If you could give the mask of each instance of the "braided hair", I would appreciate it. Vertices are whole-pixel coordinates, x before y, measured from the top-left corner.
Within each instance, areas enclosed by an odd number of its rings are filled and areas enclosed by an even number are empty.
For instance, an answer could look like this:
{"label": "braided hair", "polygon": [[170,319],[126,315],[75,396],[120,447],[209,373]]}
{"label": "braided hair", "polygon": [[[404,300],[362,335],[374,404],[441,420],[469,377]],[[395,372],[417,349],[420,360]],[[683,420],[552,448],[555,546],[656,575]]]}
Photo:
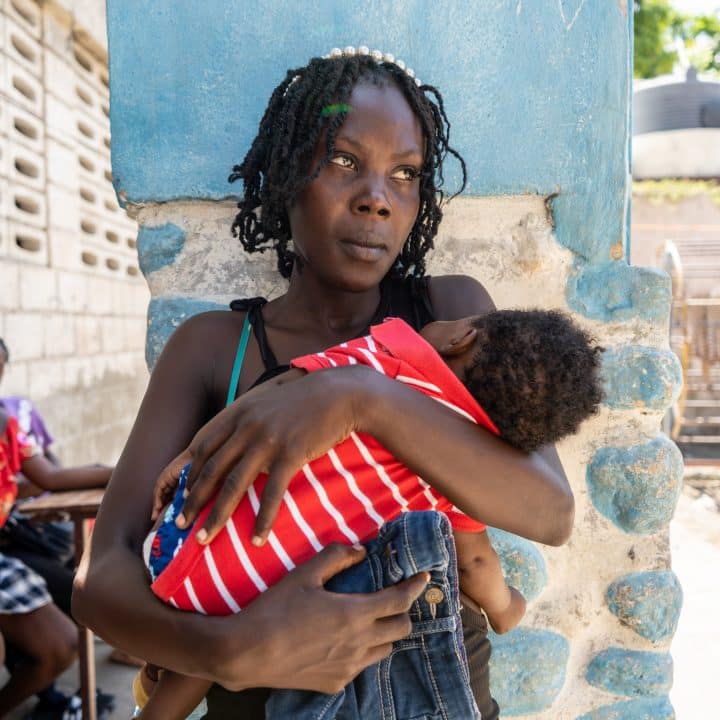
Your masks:
{"label": "braided hair", "polygon": [[[432,85],[418,85],[405,71],[393,63],[379,62],[366,54],[331,58],[314,58],[304,67],[288,70],[286,77],[273,91],[252,145],[241,164],[234,166],[228,181],[242,180],[244,190],[232,228],[233,235],[239,238],[246,252],[263,252],[271,248],[277,252],[279,273],[286,278],[290,277],[296,256],[290,248],[291,232],[286,208],[293,203],[302,189],[317,176],[330,159],[337,133],[348,112],[344,108],[357,82],[370,82],[382,88],[392,82],[399,90],[420,122],[425,142],[419,189],[420,201],[418,215],[398,258],[389,274],[398,277],[425,275],[425,255],[432,247],[442,216],[443,161],[449,152],[460,162],[463,183],[455,195],[465,188],[467,177],[465,161],[449,144],[450,126],[440,92]],[[326,130],[326,153],[316,169],[310,166],[316,145]],[[322,109],[333,103],[341,111],[324,118]]]}

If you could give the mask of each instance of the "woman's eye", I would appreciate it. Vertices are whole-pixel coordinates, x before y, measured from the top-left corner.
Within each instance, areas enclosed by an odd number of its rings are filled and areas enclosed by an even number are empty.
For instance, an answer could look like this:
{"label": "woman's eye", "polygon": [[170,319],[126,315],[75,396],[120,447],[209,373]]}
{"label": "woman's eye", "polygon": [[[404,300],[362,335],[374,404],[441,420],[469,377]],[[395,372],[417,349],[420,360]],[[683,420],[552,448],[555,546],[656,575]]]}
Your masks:
{"label": "woman's eye", "polygon": [[410,167],[402,167],[393,172],[392,178],[399,179],[405,181],[412,181],[419,177],[420,174],[419,171],[414,168]]}
{"label": "woman's eye", "polygon": [[356,165],[355,161],[351,156],[343,154],[336,154],[330,158],[329,162],[339,166],[343,168],[351,169],[355,169]]}

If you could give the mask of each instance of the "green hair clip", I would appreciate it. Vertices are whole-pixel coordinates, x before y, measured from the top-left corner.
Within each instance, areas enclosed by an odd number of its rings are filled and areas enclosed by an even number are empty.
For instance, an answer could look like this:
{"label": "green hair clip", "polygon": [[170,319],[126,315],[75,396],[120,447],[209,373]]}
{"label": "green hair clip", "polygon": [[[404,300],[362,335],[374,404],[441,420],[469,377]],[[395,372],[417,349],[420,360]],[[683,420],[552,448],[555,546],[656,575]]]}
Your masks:
{"label": "green hair clip", "polygon": [[346,113],[351,110],[351,106],[346,104],[332,104],[324,107],[321,111],[321,117],[326,117],[337,114],[342,113]]}

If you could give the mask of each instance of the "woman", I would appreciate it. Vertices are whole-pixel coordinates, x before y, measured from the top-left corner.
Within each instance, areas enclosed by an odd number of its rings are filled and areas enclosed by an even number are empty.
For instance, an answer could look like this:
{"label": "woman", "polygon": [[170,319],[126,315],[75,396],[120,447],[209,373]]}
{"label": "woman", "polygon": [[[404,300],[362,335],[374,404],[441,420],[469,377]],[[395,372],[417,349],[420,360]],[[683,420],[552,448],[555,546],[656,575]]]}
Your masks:
{"label": "woman", "polygon": [[[422,395],[367,368],[351,367],[315,373],[287,386],[267,382],[291,357],[314,352],[365,333],[370,323],[395,314],[420,327],[431,319],[451,319],[492,309],[493,303],[480,283],[463,276],[424,279],[424,260],[439,226],[443,158],[450,152],[447,122],[438,90],[418,83],[392,56],[373,57],[362,50],[313,59],[307,66],[292,70],[274,91],[250,151],[230,179],[243,179],[244,193],[234,227],[247,251],[275,249],[281,274],[290,279],[287,292],[269,303],[258,300],[234,304],[235,312],[208,313],[189,319],[170,339],[154,371],[137,420],[111,482],[96,525],[92,547],[77,577],[74,609],[78,618],[107,640],[162,667],[210,679],[232,690],[259,687],[289,687],[335,692],[363,668],[390,653],[391,643],[409,632],[408,608],[422,590],[423,580],[417,577],[373,595],[337,596],[322,589],[326,579],[362,558],[362,549],[332,546],[292,573],[237,616],[211,619],[172,611],[157,600],[149,590],[140,554],[150,515],[153,485],[161,471],[176,475],[188,457],[193,459],[193,488],[183,511],[189,523],[220,483],[220,498],[199,537],[210,539],[258,472],[270,472],[256,527],[257,542],[263,542],[290,476],[302,465],[354,431],[371,432],[386,448],[464,511],[493,525],[552,545],[566,541],[572,524],[573,497],[553,449],[528,456],[512,449]],[[222,411],[246,314],[255,330],[240,368],[240,398]],[[262,717],[262,695],[245,693],[229,700],[248,717]],[[223,717],[218,694],[211,693],[209,717]]]}

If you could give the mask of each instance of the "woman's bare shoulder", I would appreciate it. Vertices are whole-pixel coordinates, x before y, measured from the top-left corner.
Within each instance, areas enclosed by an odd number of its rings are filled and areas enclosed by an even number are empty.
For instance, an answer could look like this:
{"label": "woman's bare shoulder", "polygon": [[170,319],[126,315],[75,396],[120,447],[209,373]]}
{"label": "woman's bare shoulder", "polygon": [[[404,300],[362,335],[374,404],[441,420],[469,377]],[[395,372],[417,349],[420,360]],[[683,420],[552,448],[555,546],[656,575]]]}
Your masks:
{"label": "woman's bare shoulder", "polygon": [[172,334],[167,343],[174,355],[181,354],[186,357],[205,365],[206,361],[212,362],[232,351],[232,345],[236,340],[236,336],[241,330],[245,313],[219,310],[214,310],[193,315],[183,322]]}
{"label": "woman's bare shoulder", "polygon": [[446,275],[442,276],[434,276],[429,279],[429,295],[437,320],[452,320],[476,314],[481,314],[495,310],[495,305],[489,293],[479,281],[469,276],[463,275]]}
{"label": "woman's bare shoulder", "polygon": [[214,396],[218,391],[218,378],[222,378],[222,389],[226,389],[226,374],[229,378],[227,366],[231,365],[237,341],[241,331],[245,313],[219,310],[199,313],[185,320],[169,337],[153,371],[153,376],[159,376],[172,384],[180,382],[183,387],[190,386]]}

